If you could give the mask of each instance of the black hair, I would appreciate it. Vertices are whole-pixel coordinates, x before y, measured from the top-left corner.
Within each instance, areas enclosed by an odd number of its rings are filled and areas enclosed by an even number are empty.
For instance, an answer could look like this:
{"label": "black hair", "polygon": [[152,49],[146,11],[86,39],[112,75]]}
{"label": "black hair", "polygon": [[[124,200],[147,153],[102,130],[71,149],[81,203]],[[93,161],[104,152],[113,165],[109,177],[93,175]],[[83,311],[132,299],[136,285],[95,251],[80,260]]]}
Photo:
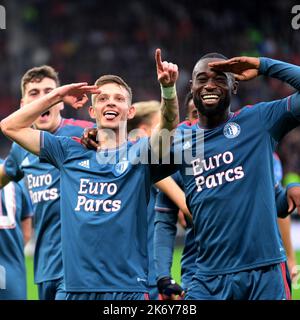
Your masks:
{"label": "black hair", "polygon": [[[228,60],[228,58],[222,54],[214,52],[213,53],[209,53],[204,55],[199,59],[195,65],[193,71],[193,75],[194,73],[194,71],[197,64],[202,60],[211,58],[215,58],[224,60]],[[234,81],[234,77],[235,76],[231,75],[232,80]]]}

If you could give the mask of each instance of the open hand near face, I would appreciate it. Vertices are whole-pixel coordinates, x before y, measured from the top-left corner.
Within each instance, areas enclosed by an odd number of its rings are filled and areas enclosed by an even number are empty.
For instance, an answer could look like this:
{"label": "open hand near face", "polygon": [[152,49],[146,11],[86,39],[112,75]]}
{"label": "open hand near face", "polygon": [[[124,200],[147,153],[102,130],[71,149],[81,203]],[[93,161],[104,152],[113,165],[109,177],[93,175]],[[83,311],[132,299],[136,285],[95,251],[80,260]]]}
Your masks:
{"label": "open hand near face", "polygon": [[87,94],[98,94],[101,92],[98,88],[97,86],[93,85],[90,86],[86,83],[72,83],[74,84],[70,84],[59,87],[53,90],[59,97],[64,103],[68,104],[74,108],[77,109],[81,108],[87,103],[88,99]]}
{"label": "open hand near face", "polygon": [[236,80],[243,81],[250,80],[258,76],[260,62],[259,58],[242,56],[240,57],[235,57],[228,60],[223,60],[211,62],[208,64],[210,68],[217,71],[234,73],[233,74]]}
{"label": "open hand near face", "polygon": [[158,80],[163,87],[170,87],[174,85],[178,78],[179,73],[178,71],[178,67],[177,65],[170,62],[164,61],[161,60],[161,51],[160,49],[156,49],[155,56],[156,63],[157,75]]}

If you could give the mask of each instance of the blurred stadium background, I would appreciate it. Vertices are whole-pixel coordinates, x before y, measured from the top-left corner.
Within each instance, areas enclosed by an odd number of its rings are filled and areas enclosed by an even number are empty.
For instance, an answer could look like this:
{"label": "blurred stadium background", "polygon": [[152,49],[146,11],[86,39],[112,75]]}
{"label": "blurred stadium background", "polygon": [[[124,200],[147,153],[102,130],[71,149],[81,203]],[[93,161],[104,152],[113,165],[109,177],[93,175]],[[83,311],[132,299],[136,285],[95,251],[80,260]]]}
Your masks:
{"label": "blurred stadium background", "polygon": [[[130,1],[68,0],[28,0],[24,1],[10,0],[0,2],[6,9],[6,30],[0,30],[0,119],[18,108],[20,96],[20,78],[27,69],[38,65],[49,64],[59,71],[62,83],[85,81],[92,83],[100,74],[114,73],[124,77],[133,89],[134,101],[160,98],[160,92],[156,77],[154,58],[154,50],[158,47],[162,49],[163,58],[179,64],[180,70],[180,79],[178,83],[178,92],[181,104],[188,89],[188,83],[193,65],[200,56],[208,52],[219,52],[229,57],[243,55],[267,56],[300,65],[300,30],[293,30],[291,23],[294,16],[291,11],[296,2],[291,0],[259,1],[246,1],[237,7],[236,2],[208,0],[197,1],[193,0]],[[244,104],[252,104],[258,101],[281,98],[293,92],[291,88],[276,80],[260,78],[240,85],[238,98],[235,98],[232,108],[236,110]],[[283,164],[284,174],[283,184],[291,181],[300,182],[300,128],[291,132],[277,148]],[[293,239],[300,265],[299,227],[299,220],[293,215]],[[36,298],[36,290],[32,283],[32,258],[27,257],[29,298]],[[4,159],[10,147],[10,142],[1,135],[0,156]],[[180,254],[180,248],[176,251],[174,269],[175,278],[179,276],[178,258]],[[63,114],[68,117],[75,116],[72,110],[66,109]],[[84,110],[75,114],[80,118],[87,118],[87,114]],[[296,293],[299,300],[300,293]]]}

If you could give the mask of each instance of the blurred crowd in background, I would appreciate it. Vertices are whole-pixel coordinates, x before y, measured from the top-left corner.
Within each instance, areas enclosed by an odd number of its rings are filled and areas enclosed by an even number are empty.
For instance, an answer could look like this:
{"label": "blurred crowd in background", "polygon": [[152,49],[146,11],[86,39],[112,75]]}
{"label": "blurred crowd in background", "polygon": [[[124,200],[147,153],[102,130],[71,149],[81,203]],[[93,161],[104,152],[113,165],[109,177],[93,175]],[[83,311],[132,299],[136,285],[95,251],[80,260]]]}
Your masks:
{"label": "blurred crowd in background", "polygon": [[[177,85],[181,106],[189,89],[189,81],[194,64],[201,56],[209,52],[218,52],[230,57],[242,55],[265,56],[300,65],[300,30],[293,30],[291,25],[293,1],[252,1],[242,2],[238,7],[236,2],[205,0],[117,1],[81,0],[30,0],[24,1],[10,0],[2,3],[6,9],[8,23],[5,31],[0,31],[0,113],[1,119],[19,107],[20,94],[20,80],[25,71],[31,67],[46,64],[53,66],[59,73],[62,83],[86,81],[92,83],[102,74],[117,74],[124,78],[133,89],[134,102],[160,98],[160,91],[156,76],[154,53],[157,47],[162,49],[163,59],[177,63],[180,69],[180,79]],[[261,77],[247,83],[240,83],[239,92],[231,108],[235,111],[246,104],[281,98],[294,92],[290,87],[276,80]],[[294,173],[290,176],[295,181],[300,180],[300,128],[288,135],[280,145],[278,151],[283,163],[284,173]],[[66,107],[65,116],[89,119],[86,110],[76,112]],[[1,136],[0,157],[5,157],[11,143]]]}

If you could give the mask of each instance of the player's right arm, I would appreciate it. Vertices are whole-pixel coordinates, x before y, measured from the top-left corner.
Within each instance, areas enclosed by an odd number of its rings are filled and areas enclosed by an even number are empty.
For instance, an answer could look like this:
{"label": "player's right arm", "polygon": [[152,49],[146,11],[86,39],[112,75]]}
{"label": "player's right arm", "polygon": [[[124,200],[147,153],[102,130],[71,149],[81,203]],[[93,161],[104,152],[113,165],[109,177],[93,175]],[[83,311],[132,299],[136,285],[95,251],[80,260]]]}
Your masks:
{"label": "player's right arm", "polygon": [[160,84],[162,92],[161,109],[161,114],[159,123],[152,133],[150,137],[151,148],[154,154],[160,159],[166,157],[170,152],[170,138],[172,137],[172,133],[175,129],[179,122],[179,105],[177,96],[176,91],[176,82],[178,78],[179,74],[177,65],[166,61],[161,61],[161,52],[158,48],[155,53],[156,66],[157,72],[157,78]]}
{"label": "player's right arm", "polygon": [[32,123],[42,114],[49,110],[54,105],[62,101],[77,109],[82,107],[86,103],[88,99],[86,95],[88,93],[96,94],[100,93],[99,89],[95,86],[88,86],[87,83],[79,83],[77,84],[72,84],[59,87],[53,90],[46,95],[34,101],[18,110],[3,120],[1,122],[1,130],[6,136],[20,145],[25,149],[34,154],[39,155],[40,151],[40,131],[31,128]]}

